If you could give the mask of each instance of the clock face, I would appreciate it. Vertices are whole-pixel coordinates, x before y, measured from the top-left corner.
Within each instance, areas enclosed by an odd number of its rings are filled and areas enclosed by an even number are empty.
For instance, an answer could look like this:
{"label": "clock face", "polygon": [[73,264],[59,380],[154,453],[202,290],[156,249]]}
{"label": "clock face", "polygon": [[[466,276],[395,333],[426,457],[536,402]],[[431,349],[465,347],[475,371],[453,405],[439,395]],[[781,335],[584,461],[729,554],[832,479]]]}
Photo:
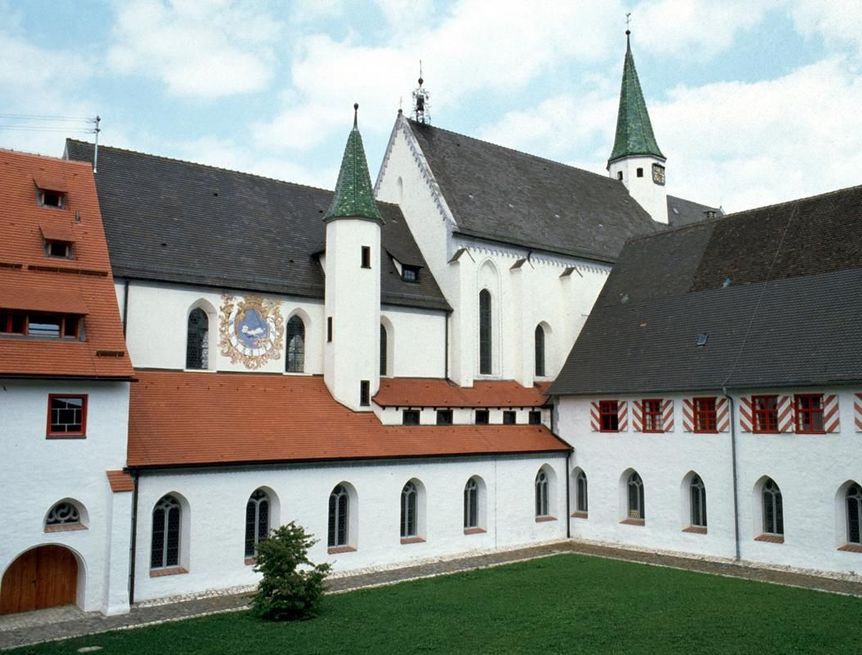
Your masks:
{"label": "clock face", "polygon": [[665,185],[665,167],[659,164],[652,164],[652,174],[654,183],[661,185]]}
{"label": "clock face", "polygon": [[241,362],[246,368],[255,369],[263,366],[266,362],[279,357],[282,345],[283,321],[280,311],[276,303],[254,296],[238,299],[225,294],[222,301],[220,328],[220,345],[222,354],[230,358],[231,363]]}

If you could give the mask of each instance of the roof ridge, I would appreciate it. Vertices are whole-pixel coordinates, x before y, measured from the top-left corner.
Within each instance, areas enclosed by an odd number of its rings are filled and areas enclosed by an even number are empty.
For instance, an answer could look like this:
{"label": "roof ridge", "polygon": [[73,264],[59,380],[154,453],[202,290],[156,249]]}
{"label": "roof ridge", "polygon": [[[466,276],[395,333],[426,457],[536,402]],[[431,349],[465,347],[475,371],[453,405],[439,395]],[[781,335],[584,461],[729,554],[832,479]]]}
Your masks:
{"label": "roof ridge", "polygon": [[549,158],[515,149],[511,147],[495,143],[436,126],[436,125],[425,124],[419,123],[411,118],[407,118],[408,123],[426,128],[430,128],[444,132],[470,140],[494,147],[537,160],[546,162],[600,178],[611,182],[617,181],[606,175],[554,160]]}
{"label": "roof ridge", "polygon": [[724,218],[735,217],[741,214],[772,208],[813,200],[854,190],[862,190],[862,184],[841,188],[789,200],[769,204],[733,212],[726,214]]}
{"label": "roof ridge", "polygon": [[62,157],[59,157],[26,151],[0,147],[0,153],[6,153],[41,159],[44,159],[52,161],[70,163],[76,165],[83,165],[89,167],[90,163],[76,160],[69,160]]}
{"label": "roof ridge", "polygon": [[[131,149],[99,144],[100,150],[106,149],[138,155],[154,159],[183,164],[187,164],[192,166],[230,173],[243,176],[315,190],[333,193],[334,190],[267,176],[214,165],[161,155],[153,154]],[[94,147],[93,143],[67,137],[67,142],[72,142]]]}

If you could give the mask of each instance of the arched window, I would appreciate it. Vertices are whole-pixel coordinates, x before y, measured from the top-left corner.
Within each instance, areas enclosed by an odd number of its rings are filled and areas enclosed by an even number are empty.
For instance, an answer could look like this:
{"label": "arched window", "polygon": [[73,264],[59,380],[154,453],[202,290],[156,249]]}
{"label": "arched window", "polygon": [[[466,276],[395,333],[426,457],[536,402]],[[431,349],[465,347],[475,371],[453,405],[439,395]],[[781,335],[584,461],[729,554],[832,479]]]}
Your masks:
{"label": "arched window", "polygon": [[847,542],[851,544],[862,545],[862,535],[860,535],[860,521],[862,521],[862,490],[858,484],[853,484],[848,488],[846,496],[847,518]]}
{"label": "arched window", "polygon": [[707,527],[707,510],[705,486],[703,482],[699,476],[695,474],[690,481],[690,523],[692,527]]}
{"label": "arched window", "polygon": [[464,489],[464,528],[475,528],[479,527],[479,486],[474,477],[470,478],[467,482]]}
{"label": "arched window", "polygon": [[588,490],[587,477],[583,470],[578,470],[576,477],[576,512],[588,513]]}
{"label": "arched window", "polygon": [[384,325],[380,324],[380,339],[379,370],[380,375],[383,376],[387,375],[387,369],[388,363],[387,358],[388,338],[387,331]]}
{"label": "arched window", "polygon": [[268,494],[260,488],[252,493],[247,503],[246,511],[245,546],[245,558],[255,557],[257,543],[267,538],[269,531],[270,500]]}
{"label": "arched window", "polygon": [[187,342],[186,369],[208,369],[208,318],[206,313],[200,308],[195,308],[188,314],[187,333]]}
{"label": "arched window", "polygon": [[332,491],[329,498],[329,514],[328,547],[348,546],[349,533],[348,529],[349,507],[349,495],[344,486],[339,484]]}
{"label": "arched window", "polygon": [[180,544],[181,508],[179,501],[173,495],[166,495],[158,501],[153,511],[152,524],[151,569],[179,566]]}
{"label": "arched window", "polygon": [[535,331],[535,375],[538,377],[542,377],[546,375],[545,362],[545,333],[544,329],[541,325],[537,325]]}
{"label": "arched window", "polygon": [[768,479],[764,482],[762,493],[763,515],[763,532],[767,534],[776,535],[783,535],[783,510],[782,495],[778,486],[772,479]]}
{"label": "arched window", "polygon": [[45,527],[50,530],[51,528],[58,529],[67,529],[74,526],[82,526],[81,514],[77,506],[73,503],[69,501],[61,501],[52,506],[48,513],[45,520]]}
{"label": "arched window", "polygon": [[538,517],[550,515],[549,508],[549,483],[547,475],[545,471],[540,469],[535,479],[535,514]]}
{"label": "arched window", "polygon": [[286,333],[286,359],[285,368],[286,372],[300,373],[304,371],[305,339],[305,324],[299,316],[295,315],[287,322]]}
{"label": "arched window", "polygon": [[403,488],[401,494],[401,538],[408,538],[417,536],[418,532],[418,505],[417,501],[418,497],[418,491],[414,481],[408,481]]}
{"label": "arched window", "polygon": [[645,506],[644,487],[641,478],[637,472],[632,472],[629,477],[627,482],[628,512],[628,518],[643,520],[645,519]]}
{"label": "arched window", "polygon": [[492,314],[491,293],[486,289],[482,289],[479,294],[479,349],[480,363],[479,372],[484,375],[491,374],[493,369],[492,362]]}

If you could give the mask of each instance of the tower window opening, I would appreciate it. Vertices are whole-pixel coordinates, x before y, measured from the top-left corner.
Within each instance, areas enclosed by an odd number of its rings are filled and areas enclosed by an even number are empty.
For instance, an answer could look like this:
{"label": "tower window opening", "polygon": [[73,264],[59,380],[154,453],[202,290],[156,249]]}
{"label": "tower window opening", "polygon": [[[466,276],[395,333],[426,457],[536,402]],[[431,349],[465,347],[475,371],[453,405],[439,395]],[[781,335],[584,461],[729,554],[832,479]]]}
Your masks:
{"label": "tower window opening", "polygon": [[362,246],[361,251],[361,268],[371,269],[371,250],[369,246]]}
{"label": "tower window opening", "polygon": [[623,173],[622,171],[618,171],[617,174],[617,179],[618,181],[622,181],[623,179]]}
{"label": "tower window opening", "polygon": [[636,170],[636,175],[638,178],[642,178],[644,175],[644,173],[643,168],[639,167]]}

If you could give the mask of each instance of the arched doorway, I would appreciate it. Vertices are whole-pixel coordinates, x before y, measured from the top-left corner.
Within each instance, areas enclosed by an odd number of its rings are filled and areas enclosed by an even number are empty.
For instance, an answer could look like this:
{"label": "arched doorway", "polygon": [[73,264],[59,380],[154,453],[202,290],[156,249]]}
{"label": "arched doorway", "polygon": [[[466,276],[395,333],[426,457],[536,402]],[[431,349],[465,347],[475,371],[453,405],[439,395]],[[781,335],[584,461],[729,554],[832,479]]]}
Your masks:
{"label": "arched doorway", "polygon": [[29,550],[18,557],[9,567],[4,574],[0,586],[0,614],[5,614],[30,611],[75,603],[77,594],[78,564],[74,554],[65,547],[53,545],[46,545]]}

